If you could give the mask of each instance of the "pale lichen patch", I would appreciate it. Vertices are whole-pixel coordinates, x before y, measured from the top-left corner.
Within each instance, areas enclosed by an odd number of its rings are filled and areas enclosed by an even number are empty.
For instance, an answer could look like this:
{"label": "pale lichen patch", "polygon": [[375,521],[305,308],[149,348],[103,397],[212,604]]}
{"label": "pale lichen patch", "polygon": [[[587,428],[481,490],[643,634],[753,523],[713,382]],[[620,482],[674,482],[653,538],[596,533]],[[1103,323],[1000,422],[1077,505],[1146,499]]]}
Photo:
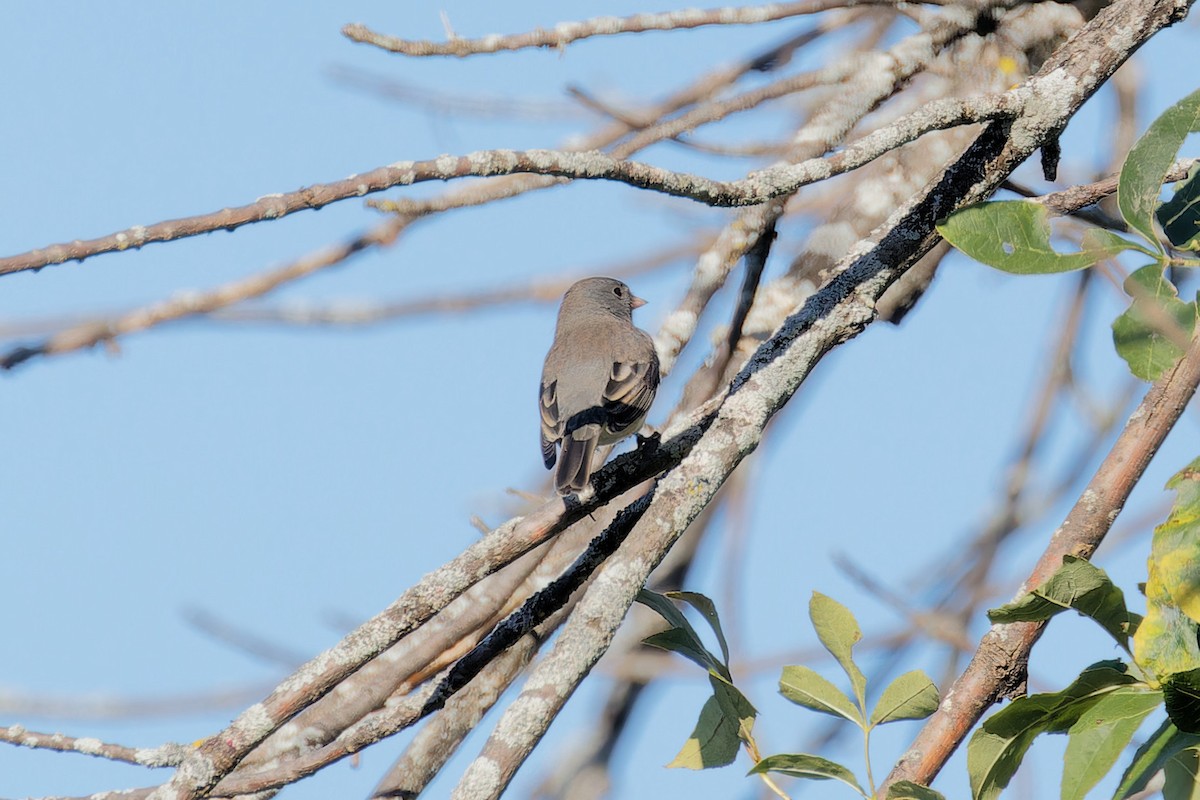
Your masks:
{"label": "pale lichen patch", "polygon": [[528,719],[546,719],[553,714],[555,709],[546,699],[530,692],[528,688],[513,703],[498,723],[493,733],[493,738],[507,746],[520,747],[526,736],[529,726]]}
{"label": "pale lichen patch", "polygon": [[237,719],[234,724],[236,729],[254,739],[258,739],[266,735],[275,727],[275,723],[262,703],[255,703],[246,709]]}
{"label": "pale lichen patch", "polygon": [[452,800],[466,800],[466,798],[491,797],[497,795],[503,778],[501,770],[494,760],[481,755],[470,764],[452,795]]}
{"label": "pale lichen patch", "polygon": [[697,324],[697,317],[692,311],[685,309],[677,309],[670,314],[660,327],[656,345],[661,363],[673,362],[681,344],[691,338],[695,331]]}
{"label": "pale lichen patch", "polygon": [[99,755],[103,750],[103,743],[98,739],[90,737],[82,737],[75,740],[75,749],[81,753],[91,755]]}

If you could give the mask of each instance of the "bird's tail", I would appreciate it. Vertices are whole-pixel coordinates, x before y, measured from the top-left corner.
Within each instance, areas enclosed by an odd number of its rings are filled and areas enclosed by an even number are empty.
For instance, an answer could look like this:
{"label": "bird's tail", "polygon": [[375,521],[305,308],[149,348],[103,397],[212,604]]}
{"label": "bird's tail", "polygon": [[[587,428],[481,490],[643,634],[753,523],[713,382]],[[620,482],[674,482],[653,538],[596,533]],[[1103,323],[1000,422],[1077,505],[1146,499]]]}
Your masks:
{"label": "bird's tail", "polygon": [[558,493],[564,495],[581,491],[588,483],[592,470],[592,462],[600,433],[599,425],[592,424],[582,426],[563,438],[555,476],[555,486]]}

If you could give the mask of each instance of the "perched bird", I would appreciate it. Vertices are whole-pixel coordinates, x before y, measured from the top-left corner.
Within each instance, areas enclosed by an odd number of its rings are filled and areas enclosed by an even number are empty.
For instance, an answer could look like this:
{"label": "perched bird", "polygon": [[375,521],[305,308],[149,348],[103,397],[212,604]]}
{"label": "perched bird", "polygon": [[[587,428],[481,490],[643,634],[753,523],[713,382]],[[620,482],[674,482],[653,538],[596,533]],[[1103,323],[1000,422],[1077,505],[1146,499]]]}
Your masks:
{"label": "perched bird", "polygon": [[556,445],[561,445],[554,482],[560,496],[583,490],[590,478],[595,447],[615,443],[639,430],[652,404],[659,382],[659,363],[652,338],[632,324],[632,310],[645,304],[621,281],[605,277],[593,277],[576,282],[566,292],[559,311],[553,344],[545,360],[540,387],[541,449],[547,470],[556,465]]}

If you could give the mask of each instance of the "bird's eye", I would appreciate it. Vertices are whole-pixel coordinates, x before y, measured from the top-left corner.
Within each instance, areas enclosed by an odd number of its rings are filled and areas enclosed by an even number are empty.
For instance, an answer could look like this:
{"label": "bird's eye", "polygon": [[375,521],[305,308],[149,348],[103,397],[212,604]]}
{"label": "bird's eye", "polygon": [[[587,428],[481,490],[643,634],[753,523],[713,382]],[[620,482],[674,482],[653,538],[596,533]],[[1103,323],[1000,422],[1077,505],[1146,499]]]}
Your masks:
{"label": "bird's eye", "polygon": [[613,290],[614,294],[618,297],[623,297],[624,294],[623,287],[619,286],[615,286]]}

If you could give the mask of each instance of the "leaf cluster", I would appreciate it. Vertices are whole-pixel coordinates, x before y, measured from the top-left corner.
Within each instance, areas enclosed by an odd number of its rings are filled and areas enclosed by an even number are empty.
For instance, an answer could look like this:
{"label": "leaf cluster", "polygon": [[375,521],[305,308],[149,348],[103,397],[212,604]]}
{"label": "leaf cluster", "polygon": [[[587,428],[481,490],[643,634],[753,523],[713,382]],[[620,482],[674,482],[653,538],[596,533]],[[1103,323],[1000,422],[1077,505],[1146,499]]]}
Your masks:
{"label": "leaf cluster", "polygon": [[[644,640],[646,644],[679,653],[708,670],[713,694],[703,707],[693,733],[669,766],[699,769],[731,764],[742,744],[755,762],[749,773],[764,776],[773,773],[813,780],[833,780],[843,783],[866,799],[875,792],[869,761],[866,766],[868,789],[864,789],[852,770],[832,760],[810,753],[783,753],[761,757],[752,732],[756,711],[747,698],[734,686],[728,666],[728,647],[712,600],[692,592],[674,592],[663,595],[643,590],[638,600],[656,611],[671,625],[668,629]],[[823,647],[833,656],[848,679],[851,691],[845,693],[821,674],[804,665],[784,666],[778,687],[785,698],[802,707],[852,723],[863,732],[865,752],[869,754],[869,734],[877,726],[903,720],[923,719],[933,713],[939,705],[938,689],[920,669],[899,676],[886,686],[872,707],[867,706],[867,678],[853,658],[853,649],[863,636],[853,613],[833,599],[814,591],[809,606],[810,620]],[[714,631],[721,653],[720,659],[707,648],[689,621],[671,601],[680,600],[700,612]],[[933,789],[904,780],[889,787],[888,800],[938,800],[942,796]]]}
{"label": "leaf cluster", "polygon": [[1167,271],[1168,266],[1200,267],[1200,260],[1173,256],[1171,251],[1200,252],[1200,163],[1194,164],[1187,177],[1176,185],[1169,200],[1161,201],[1162,186],[1187,135],[1200,131],[1200,90],[1175,104],[1154,121],[1130,151],[1119,175],[1117,201],[1125,225],[1140,241],[1094,226],[1083,232],[1078,252],[1064,252],[1055,246],[1049,208],[1030,200],[984,202],[956,211],[938,224],[939,233],[952,245],[982,263],[1013,274],[1049,274],[1084,269],[1128,251],[1150,258],[1151,262],[1134,270],[1123,285],[1131,300],[1129,308],[1112,323],[1114,346],[1135,376],[1152,382],[1177,361],[1197,328],[1198,301],[1183,302]]}
{"label": "leaf cluster", "polygon": [[1013,602],[988,612],[992,623],[1041,621],[1071,609],[1097,622],[1129,656],[1128,661],[1102,661],[1088,667],[1064,690],[1019,698],[987,719],[970,739],[967,759],[973,797],[988,800],[997,797],[1012,778],[1033,741],[1042,733],[1068,734],[1060,794],[1064,800],[1084,797],[1112,769],[1142,723],[1154,712],[1164,710],[1167,718],[1134,754],[1113,796],[1120,800],[1142,791],[1157,772],[1165,771],[1164,798],[1193,798],[1198,788],[1197,765],[1200,754],[1200,472],[1199,458],[1171,479],[1167,486],[1178,491],[1169,519],[1155,529],[1145,588],[1148,614],[1144,617],[1127,609],[1123,592],[1099,568],[1082,559],[1067,555],[1062,566],[1039,587]]}
{"label": "leaf cluster", "polygon": [[[1168,518],[1155,529],[1148,565],[1146,616],[1128,609],[1124,593],[1102,570],[1084,559],[1068,555],[1054,575],[1019,599],[987,613],[994,624],[1044,621],[1070,609],[1095,621],[1127,655],[1127,659],[1094,662],[1063,690],[1021,697],[984,721],[968,743],[967,764],[974,799],[991,800],[1001,795],[1039,734],[1066,734],[1068,738],[1061,783],[1063,800],[1083,799],[1115,765],[1150,715],[1165,712],[1165,718],[1129,759],[1113,798],[1123,800],[1144,790],[1153,776],[1162,771],[1166,800],[1194,798],[1200,790],[1200,560],[1200,461],[1199,457],[1167,482],[1177,495]],[[867,678],[854,659],[854,648],[863,635],[853,613],[833,599],[814,591],[809,604],[809,617],[820,642],[844,672],[849,692],[805,664],[784,666],[779,682],[780,693],[796,705],[852,724],[862,732],[866,766],[866,788],[849,767],[813,753],[784,753],[762,756],[752,733],[758,710],[735,685],[729,666],[729,649],[714,603],[703,595],[690,592],[655,593],[643,590],[638,599],[665,619],[669,627],[645,640],[646,644],[682,655],[707,670],[713,693],[703,707],[692,734],[669,766],[700,769],[729,765],[744,747],[754,762],[748,774],[780,774],[804,779],[839,781],[866,799],[876,792],[869,759],[871,731],[879,725],[928,717],[939,707],[939,691],[921,670],[903,673],[884,688],[872,706],[868,704]],[[888,787],[888,800],[932,800],[942,795],[927,786],[900,781]],[[697,611],[712,630],[720,654],[713,653],[676,602]]]}

